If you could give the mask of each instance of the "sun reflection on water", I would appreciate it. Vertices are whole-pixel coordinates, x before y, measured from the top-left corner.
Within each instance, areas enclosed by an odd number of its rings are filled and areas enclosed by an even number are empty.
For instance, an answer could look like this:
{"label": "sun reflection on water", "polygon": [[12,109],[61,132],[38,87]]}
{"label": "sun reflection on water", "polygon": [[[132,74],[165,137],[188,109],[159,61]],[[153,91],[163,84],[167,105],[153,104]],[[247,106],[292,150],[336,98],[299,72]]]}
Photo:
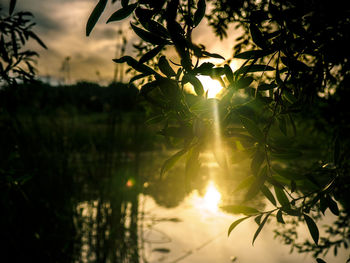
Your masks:
{"label": "sun reflection on water", "polygon": [[214,181],[210,181],[207,186],[206,191],[203,197],[197,196],[193,197],[195,207],[201,210],[212,212],[217,212],[218,210],[221,199],[221,195],[220,193],[213,182]]}

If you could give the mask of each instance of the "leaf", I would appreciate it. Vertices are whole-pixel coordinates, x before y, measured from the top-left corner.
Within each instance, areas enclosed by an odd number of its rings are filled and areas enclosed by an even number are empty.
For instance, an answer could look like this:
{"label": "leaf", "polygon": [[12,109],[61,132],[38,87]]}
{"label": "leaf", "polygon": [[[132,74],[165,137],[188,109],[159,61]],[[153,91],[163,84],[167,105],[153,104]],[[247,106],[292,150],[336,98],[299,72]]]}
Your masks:
{"label": "leaf", "polygon": [[253,175],[257,175],[261,166],[265,160],[265,155],[263,151],[257,150],[251,162],[251,170],[253,174]]}
{"label": "leaf", "polygon": [[334,143],[334,150],[333,159],[336,166],[339,162],[340,150],[340,141],[339,136],[337,136]]}
{"label": "leaf", "polygon": [[198,96],[202,96],[204,93],[204,89],[202,84],[198,78],[190,74],[188,74],[183,77],[183,82],[185,83],[190,82],[193,86],[195,91]]}
{"label": "leaf", "polygon": [[283,115],[278,119],[279,121],[279,128],[284,135],[287,136],[287,131],[286,120],[284,116]]}
{"label": "leaf", "polygon": [[143,64],[141,64],[136,60],[133,58],[129,56],[124,56],[118,59],[114,59],[112,60],[116,63],[124,63],[126,62],[129,66],[138,71],[148,75],[152,75],[152,74],[160,76],[159,75],[159,74],[149,67]]}
{"label": "leaf", "polygon": [[279,209],[276,215],[277,222],[284,224],[285,224],[285,223],[282,216],[282,211],[280,210]]}
{"label": "leaf", "polygon": [[276,69],[272,67],[271,66],[258,64],[259,65],[250,65],[244,66],[240,68],[234,72],[235,75],[244,74],[251,72],[258,72],[273,71]]}
{"label": "leaf", "polygon": [[246,88],[254,81],[254,78],[249,76],[250,77],[245,77],[241,78],[235,82],[235,86],[237,89],[241,89]]}
{"label": "leaf", "polygon": [[327,263],[327,262],[320,258],[316,258],[317,263]]}
{"label": "leaf", "polygon": [[220,208],[230,213],[239,214],[241,213],[247,215],[254,215],[260,213],[257,209],[251,207],[240,205],[228,205],[224,206],[221,206]]}
{"label": "leaf", "polygon": [[249,176],[240,182],[239,185],[235,188],[233,192],[237,192],[252,185],[252,184],[255,180],[255,177],[251,175],[252,176]]}
{"label": "leaf", "polygon": [[337,204],[328,194],[327,196],[327,200],[328,206],[331,211],[334,215],[339,216],[339,209]]}
{"label": "leaf", "polygon": [[9,13],[11,16],[15,8],[16,4],[16,0],[10,0],[9,11]]}
{"label": "leaf", "polygon": [[263,49],[265,49],[267,47],[267,43],[262,33],[259,29],[255,24],[251,23],[250,26],[250,31],[252,38],[253,42],[259,47]]}
{"label": "leaf", "polygon": [[146,53],[140,58],[139,63],[142,64],[145,62],[149,61],[150,60],[156,56],[163,48],[164,46],[162,45],[160,45],[152,49]]}
{"label": "leaf", "polygon": [[291,193],[295,192],[296,188],[297,188],[296,184],[294,180],[291,180]]}
{"label": "leaf", "polygon": [[39,45],[40,45],[44,48],[47,49],[47,47],[43,42],[34,32],[30,31],[29,30],[28,34],[31,38],[35,39]]}
{"label": "leaf", "polygon": [[303,214],[305,220],[308,227],[310,233],[316,245],[318,244],[319,234],[319,232],[317,226],[312,218],[305,214]]}
{"label": "leaf", "polygon": [[128,6],[129,2],[129,0],[121,0],[121,4],[123,8],[127,6]]}
{"label": "leaf", "polygon": [[179,159],[185,154],[187,150],[183,149],[184,150],[181,150],[176,153],[164,162],[164,163],[161,169],[160,176],[162,177],[168,170],[172,168]]}
{"label": "leaf", "polygon": [[219,54],[214,53],[210,53],[206,51],[202,51],[203,54],[209,57],[211,57],[225,60],[225,58]]}
{"label": "leaf", "polygon": [[243,59],[248,59],[248,60],[252,59],[256,59],[264,57],[273,53],[272,51],[260,50],[253,50],[249,51],[246,51],[238,54],[234,56],[234,58]]}
{"label": "leaf", "polygon": [[252,243],[253,246],[254,244],[254,243],[259,234],[263,228],[265,224],[266,223],[269,216],[270,216],[271,212],[267,214],[259,226],[257,230],[254,235]]}
{"label": "leaf", "polygon": [[275,193],[278,201],[282,206],[286,207],[290,207],[290,203],[289,200],[285,194],[283,190],[284,189],[277,188],[279,187],[274,186]]}
{"label": "leaf", "polygon": [[198,25],[203,18],[205,14],[206,7],[206,3],[205,0],[199,0],[198,2],[197,9],[194,15],[194,25],[195,27],[198,26]]}
{"label": "leaf", "polygon": [[260,189],[261,191],[270,202],[275,206],[277,205],[275,204],[277,204],[275,199],[273,195],[269,189],[264,185],[262,185]]}
{"label": "leaf", "polygon": [[264,135],[258,126],[251,120],[245,117],[241,116],[240,115],[240,119],[244,127],[245,127],[249,134],[250,134],[259,141],[262,142],[264,141]]}
{"label": "leaf", "polygon": [[109,18],[106,23],[115,22],[113,21],[118,21],[122,20],[126,18],[136,9],[137,5],[137,3],[133,3],[135,4],[128,5],[118,10],[112,14]]}
{"label": "leaf", "polygon": [[300,158],[302,155],[303,154],[299,151],[292,149],[290,149],[290,150],[282,152],[271,152],[271,157],[276,158],[274,159],[279,159],[286,160]]}
{"label": "leaf", "polygon": [[254,220],[258,225],[260,225],[262,216],[264,214],[261,214],[257,216],[254,218]]}
{"label": "leaf", "polygon": [[258,193],[261,188],[261,187],[264,183],[267,177],[267,170],[266,165],[261,171],[254,181],[246,194],[245,199],[246,201],[252,199]]}
{"label": "leaf", "polygon": [[155,34],[135,26],[134,24],[130,23],[131,26],[134,32],[143,40],[152,44],[157,45],[164,45],[168,44],[168,41],[165,39]]}
{"label": "leaf", "polygon": [[228,236],[229,236],[233,229],[239,224],[243,221],[247,219],[248,218],[250,218],[250,216],[249,216],[242,218],[235,221],[231,224],[228,230]]}
{"label": "leaf", "polygon": [[277,85],[273,83],[269,84],[267,84],[263,83],[265,84],[260,84],[258,87],[258,91],[262,91],[269,90],[273,89],[277,87]]}
{"label": "leaf", "polygon": [[229,65],[225,64],[224,66],[225,74],[229,82],[232,83],[233,81],[233,73],[231,67]]}
{"label": "leaf", "polygon": [[134,76],[130,79],[129,84],[130,84],[135,81],[137,80],[148,76],[148,74],[140,74],[135,76]]}
{"label": "leaf", "polygon": [[99,1],[95,7],[88,20],[86,27],[86,36],[89,36],[91,32],[98,20],[104,10],[107,3],[107,0],[99,0]]}
{"label": "leaf", "polygon": [[176,74],[174,70],[171,67],[165,56],[161,56],[159,60],[158,65],[159,68],[162,73],[169,77],[176,76]]}

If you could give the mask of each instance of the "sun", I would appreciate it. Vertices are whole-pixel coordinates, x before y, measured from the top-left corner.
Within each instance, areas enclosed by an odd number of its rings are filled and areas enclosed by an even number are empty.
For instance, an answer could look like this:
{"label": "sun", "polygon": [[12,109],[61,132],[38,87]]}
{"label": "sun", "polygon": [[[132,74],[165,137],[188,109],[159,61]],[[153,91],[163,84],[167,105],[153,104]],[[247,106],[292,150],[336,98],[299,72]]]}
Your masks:
{"label": "sun", "polygon": [[222,89],[223,88],[218,80],[215,80],[208,76],[201,75],[197,77],[201,82],[206,93],[207,91],[208,93],[208,98],[215,98],[217,95]]}

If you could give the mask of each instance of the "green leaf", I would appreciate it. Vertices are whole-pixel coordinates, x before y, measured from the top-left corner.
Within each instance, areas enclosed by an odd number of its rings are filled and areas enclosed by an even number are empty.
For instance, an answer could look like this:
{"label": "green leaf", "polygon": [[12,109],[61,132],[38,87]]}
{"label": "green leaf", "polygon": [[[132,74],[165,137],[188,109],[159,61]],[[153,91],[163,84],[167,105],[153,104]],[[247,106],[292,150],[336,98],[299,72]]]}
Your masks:
{"label": "green leaf", "polygon": [[265,160],[265,155],[263,151],[257,150],[251,162],[251,170],[254,175],[257,175],[261,166]]}
{"label": "green leaf", "polygon": [[280,210],[279,209],[276,215],[277,222],[284,224],[285,224],[284,219],[283,221],[282,211]]}
{"label": "green leaf", "polygon": [[269,189],[264,185],[262,185],[260,189],[261,191],[270,202],[275,206],[277,205],[275,204],[277,204],[275,199],[273,195]]}
{"label": "green leaf", "polygon": [[226,64],[224,66],[225,74],[229,82],[232,83],[233,81],[233,76],[234,78],[233,73],[233,72],[230,66]]}
{"label": "green leaf", "polygon": [[256,194],[260,191],[261,187],[264,183],[267,177],[267,170],[266,165],[261,171],[254,181],[251,186],[248,190],[246,194],[245,199],[246,201],[251,199],[256,196]]}
{"label": "green leaf", "polygon": [[234,58],[243,59],[248,59],[248,60],[252,59],[256,59],[264,57],[273,53],[272,51],[260,50],[253,50],[249,51],[246,51],[241,53],[234,56]]}
{"label": "green leaf", "polygon": [[265,224],[266,223],[269,216],[270,216],[271,212],[267,214],[266,215],[265,217],[259,226],[257,230],[254,235],[252,243],[253,246],[254,244],[254,243],[259,234],[263,228]]}
{"label": "green leaf", "polygon": [[251,207],[240,205],[227,205],[225,206],[221,206],[220,208],[227,212],[236,214],[240,214],[241,213],[247,215],[254,215],[260,213],[257,209]]}
{"label": "green leaf", "polygon": [[257,64],[259,65],[250,65],[244,66],[240,68],[234,72],[235,75],[244,74],[251,72],[258,72],[273,71],[276,69],[272,67],[267,65],[263,65]]}
{"label": "green leaf", "polygon": [[228,230],[228,236],[229,236],[233,229],[239,224],[243,221],[247,219],[248,218],[250,218],[250,216],[249,216],[242,218],[235,221],[231,224]]}
{"label": "green leaf", "polygon": [[253,42],[259,47],[263,49],[265,49],[267,47],[267,43],[262,33],[259,29],[255,24],[251,23],[250,26],[250,31],[252,38]]}
{"label": "green leaf", "polygon": [[197,9],[194,15],[194,25],[195,27],[198,26],[198,25],[203,18],[205,14],[206,7],[206,3],[205,0],[199,0],[198,2]]}
{"label": "green leaf", "polygon": [[254,81],[254,78],[252,77],[245,77],[241,78],[235,82],[235,86],[237,89],[241,89],[246,88]]}
{"label": "green leaf", "polygon": [[176,76],[176,74],[175,72],[170,65],[165,57],[166,56],[161,56],[159,60],[158,66],[161,72],[167,76],[169,77]]}
{"label": "green leaf", "polygon": [[162,177],[168,170],[172,168],[175,164],[175,163],[188,151],[184,149],[182,150],[181,150],[176,153],[164,162],[164,163],[161,169],[160,176]]}
{"label": "green leaf", "polygon": [[271,152],[271,156],[272,158],[285,160],[294,159],[302,157],[302,153],[299,151],[293,149],[289,149],[291,150],[280,152]]}
{"label": "green leaf", "polygon": [[118,21],[122,20],[126,18],[130,15],[131,15],[134,10],[136,9],[137,5],[137,3],[133,3],[135,4],[128,5],[118,10],[112,14],[109,18],[106,23],[115,22],[113,21]]}
{"label": "green leaf", "polygon": [[275,186],[274,188],[276,196],[278,201],[281,205],[286,207],[290,207],[290,203],[289,200],[285,194],[283,190],[284,189],[281,189]]}
{"label": "green leaf", "polygon": [[258,225],[260,225],[262,216],[264,214],[261,214],[257,216],[254,218],[254,220]]}
{"label": "green leaf", "polygon": [[327,263],[327,262],[320,258],[316,258],[317,263]]}
{"label": "green leaf", "polygon": [[286,120],[284,116],[283,115],[278,118],[279,124],[279,128],[284,135],[287,136],[287,131]]}
{"label": "green leaf", "polygon": [[305,220],[308,227],[310,233],[316,245],[318,244],[319,234],[319,232],[317,226],[312,218],[305,214],[303,214]]}
{"label": "green leaf", "polygon": [[9,10],[9,11],[10,16],[13,12],[16,5],[16,0],[12,0],[10,1]]}
{"label": "green leaf", "polygon": [[131,23],[130,23],[133,30],[141,39],[152,44],[157,45],[165,45],[170,43],[165,39],[155,34],[137,27]]}
{"label": "green leaf", "polygon": [[98,20],[104,10],[107,3],[107,0],[99,0],[99,1],[95,7],[88,20],[86,27],[86,36],[89,36],[91,32]]}
{"label": "green leaf", "polygon": [[150,60],[156,56],[163,48],[164,46],[162,45],[160,45],[152,49],[146,53],[140,58],[139,63],[142,64],[145,62],[149,61]]}
{"label": "green leaf", "polygon": [[245,127],[249,134],[250,134],[259,141],[262,142],[264,141],[264,135],[258,126],[251,120],[245,117],[241,116],[240,115],[240,119],[244,127]]}
{"label": "green leaf", "polygon": [[255,180],[255,177],[251,175],[252,176],[249,176],[240,182],[239,185],[235,188],[233,192],[237,192],[252,185],[252,184]]}

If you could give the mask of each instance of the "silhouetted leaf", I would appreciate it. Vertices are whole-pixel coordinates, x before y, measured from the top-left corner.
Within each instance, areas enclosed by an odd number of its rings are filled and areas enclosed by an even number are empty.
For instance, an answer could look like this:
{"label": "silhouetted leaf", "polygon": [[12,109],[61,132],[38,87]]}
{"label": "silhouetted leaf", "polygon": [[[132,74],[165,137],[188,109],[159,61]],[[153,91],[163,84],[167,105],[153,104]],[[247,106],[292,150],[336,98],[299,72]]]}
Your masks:
{"label": "silhouetted leaf", "polygon": [[263,228],[265,224],[267,221],[267,220],[271,213],[268,213],[263,220],[259,226],[256,232],[255,233],[253,238],[252,245],[254,245],[254,243],[259,234]]}
{"label": "silhouetted leaf", "polygon": [[118,10],[112,14],[109,18],[106,23],[114,22],[115,21],[119,21],[124,19],[130,15],[131,15],[133,11],[134,11],[137,6],[137,3],[133,3],[135,4],[128,5]]}
{"label": "silhouetted leaf", "polygon": [[337,165],[339,163],[340,149],[340,143],[339,136],[337,136],[334,143],[334,152],[333,156],[335,157],[333,157],[335,165]]}
{"label": "silhouetted leaf", "polygon": [[130,23],[133,30],[141,39],[152,44],[157,45],[164,45],[168,44],[168,41],[162,38],[157,35],[150,32],[144,30],[138,27],[137,27],[131,23]]}
{"label": "silhouetted leaf", "polygon": [[43,48],[47,49],[47,47],[43,42],[34,32],[30,31],[27,32],[30,37],[36,40],[38,44],[42,46]]}
{"label": "silhouetted leaf", "polygon": [[245,59],[256,59],[264,57],[273,53],[272,51],[258,50],[249,50],[251,51],[246,51],[241,53],[234,56],[234,58]]}
{"label": "silhouetted leaf", "polygon": [[224,65],[225,73],[225,74],[229,82],[232,83],[233,81],[233,72],[230,66],[226,64]]}
{"label": "silhouetted leaf", "polygon": [[285,194],[283,190],[284,189],[277,188],[279,187],[274,187],[275,193],[278,201],[281,205],[286,207],[290,207],[290,203],[289,200]]}
{"label": "silhouetted leaf", "polygon": [[240,68],[233,73],[236,75],[243,74],[251,72],[261,72],[268,71],[272,71],[276,70],[272,67],[267,65],[261,65],[257,64],[259,65],[250,65],[244,66]]}
{"label": "silhouetted leaf", "polygon": [[190,82],[193,86],[195,91],[198,96],[202,96],[204,93],[204,89],[202,84],[198,78],[190,74],[188,74],[183,77],[183,83],[185,83]]}
{"label": "silhouetted leaf", "polygon": [[203,55],[207,55],[205,56],[216,58],[225,60],[225,58],[219,54],[214,53],[210,53],[206,51],[202,51]]}
{"label": "silhouetted leaf", "polygon": [[118,59],[113,59],[114,62],[119,63],[125,63],[125,62],[134,69],[145,74],[151,75],[152,74],[159,75],[159,74],[149,67],[143,64],[141,64],[136,60],[133,58],[129,56],[124,56]]}
{"label": "silhouetted leaf", "polygon": [[197,26],[199,24],[203,17],[204,17],[206,8],[206,4],[205,0],[199,0],[198,2],[197,9],[194,15],[194,26]]}
{"label": "silhouetted leaf", "polygon": [[149,76],[148,74],[140,74],[135,76],[134,76],[130,79],[129,84],[130,84],[135,81],[142,78]]}
{"label": "silhouetted leaf", "polygon": [[129,0],[121,0],[121,4],[124,9],[126,6],[128,6],[129,2]]}
{"label": "silhouetted leaf", "polygon": [[164,162],[164,163],[161,169],[160,176],[162,177],[168,170],[172,168],[175,164],[175,163],[188,151],[184,149],[182,150],[181,150],[176,153]]}
{"label": "silhouetted leaf", "polygon": [[267,84],[263,83],[265,84],[260,84],[258,87],[258,91],[262,91],[269,90],[273,89],[277,87],[277,85],[273,83],[269,84]]}
{"label": "silhouetted leaf", "polygon": [[13,12],[16,5],[16,0],[10,0],[9,9],[9,14],[11,15]]}
{"label": "silhouetted leaf", "polygon": [[257,214],[260,212],[256,209],[251,207],[240,205],[227,205],[225,206],[221,206],[220,208],[230,213],[239,214],[241,213],[247,215],[252,215]]}
{"label": "silhouetted leaf", "polygon": [[254,78],[252,77],[245,77],[241,78],[235,82],[235,86],[237,89],[241,89],[246,88],[254,81]]}
{"label": "silhouetted leaf", "polygon": [[250,216],[249,216],[242,218],[235,221],[231,224],[228,230],[228,236],[229,236],[233,229],[239,224],[243,221],[247,219],[248,218],[250,218]]}
{"label": "silhouetted leaf", "polygon": [[284,219],[283,221],[282,211],[280,210],[279,209],[276,215],[276,218],[279,223],[285,224]]}
{"label": "silhouetted leaf", "polygon": [[319,234],[319,232],[317,226],[312,218],[305,214],[303,214],[305,220],[308,227],[310,233],[316,245],[318,244]]}
{"label": "silhouetted leaf", "polygon": [[254,175],[257,175],[261,166],[265,160],[265,155],[263,151],[257,150],[253,158],[252,157],[251,166],[251,170]]}
{"label": "silhouetted leaf", "polygon": [[97,22],[103,11],[104,10],[107,3],[107,0],[99,0],[98,4],[95,7],[88,20],[86,27],[86,36],[89,36],[92,30]]}
{"label": "silhouetted leaf", "polygon": [[264,135],[258,126],[251,120],[245,117],[241,116],[240,115],[240,119],[243,125],[247,130],[249,134],[250,134],[259,141],[263,142],[264,140]]}
{"label": "silhouetted leaf", "polygon": [[270,202],[275,206],[276,206],[276,201],[273,195],[269,189],[264,185],[262,185],[260,189],[261,191]]}
{"label": "silhouetted leaf", "polygon": [[320,258],[318,258],[316,259],[317,263],[327,263],[327,262]]}
{"label": "silhouetted leaf", "polygon": [[161,46],[158,46],[152,49],[146,53],[140,58],[139,63],[143,64],[143,63],[148,61],[155,57],[163,48],[165,46],[159,45]]}
{"label": "silhouetted leaf", "polygon": [[263,49],[265,49],[267,47],[267,43],[261,32],[257,26],[252,23],[250,25],[250,31],[252,38],[253,42],[259,47]]}
{"label": "silhouetted leaf", "polygon": [[161,56],[159,60],[158,65],[159,68],[162,73],[169,77],[176,76],[176,75],[175,71],[174,71],[165,57],[166,56]]}
{"label": "silhouetted leaf", "polygon": [[327,203],[329,208],[334,215],[339,216],[339,209],[337,204],[328,194],[327,196]]}

